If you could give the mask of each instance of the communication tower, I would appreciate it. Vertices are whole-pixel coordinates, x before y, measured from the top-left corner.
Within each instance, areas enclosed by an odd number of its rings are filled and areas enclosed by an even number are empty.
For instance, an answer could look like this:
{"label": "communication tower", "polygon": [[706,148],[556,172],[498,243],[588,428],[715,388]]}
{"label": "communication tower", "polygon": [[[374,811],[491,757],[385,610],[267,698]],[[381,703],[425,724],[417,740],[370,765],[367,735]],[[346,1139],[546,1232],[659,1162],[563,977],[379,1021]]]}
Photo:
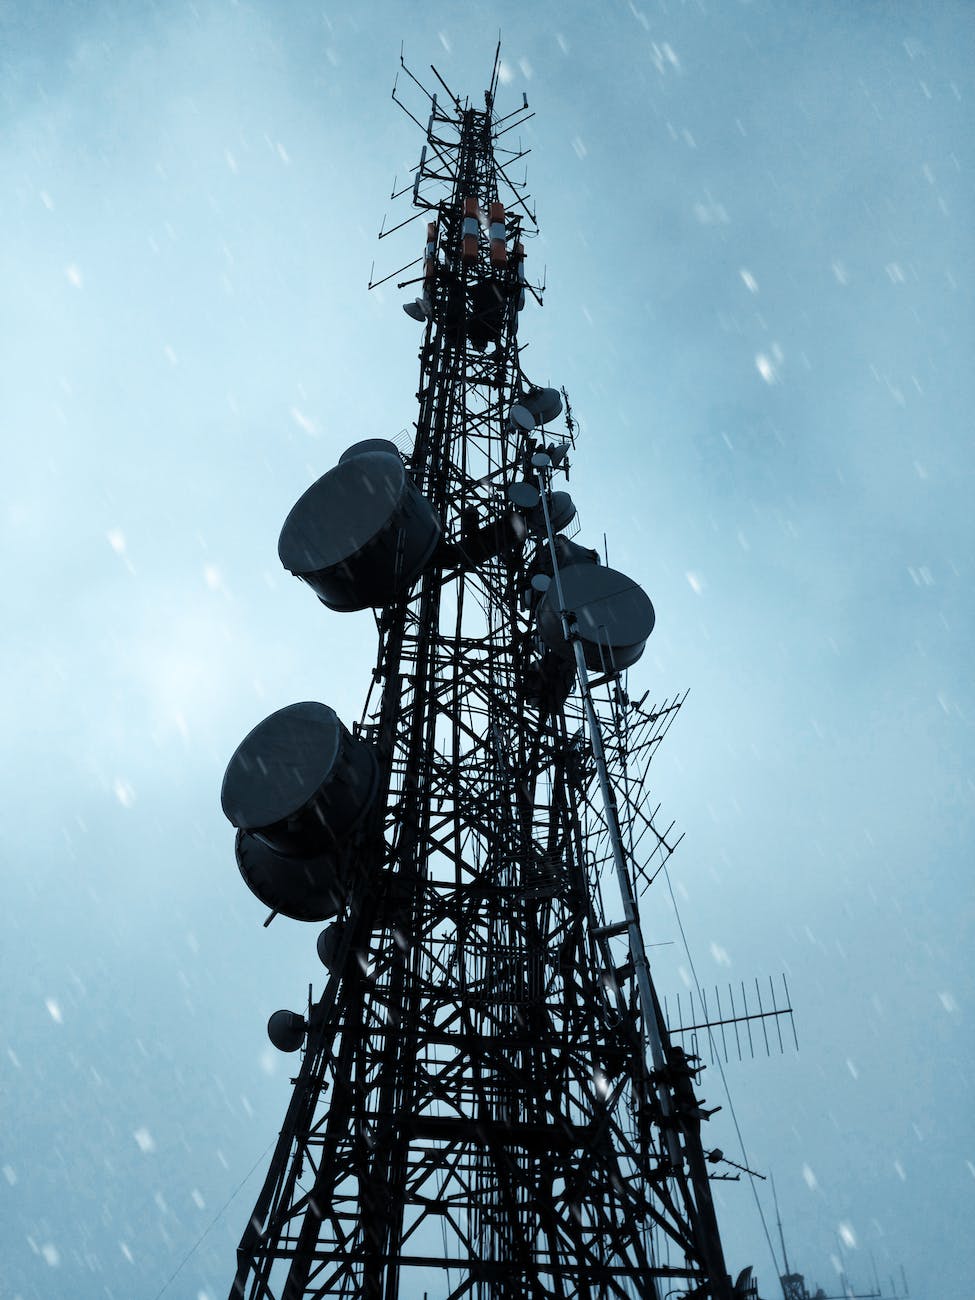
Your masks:
{"label": "communication tower", "polygon": [[222,807],[237,830],[237,862],[247,885],[274,913],[325,925],[317,942],[328,980],[305,1012],[276,1011],[268,1025],[275,1046],[303,1054],[271,1165],[241,1240],[231,1298],[305,1300],[315,1297],[696,1297],[720,1300],[757,1295],[748,1269],[731,1285],[708,1181],[721,1152],[705,1153],[700,1129],[710,1113],[698,1096],[699,1062],[671,1040],[652,979],[638,913],[640,897],[675,845],[646,805],[647,766],[682,702],[632,700],[624,678],[653,630],[654,608],[640,587],[573,536],[576,508],[564,485],[576,443],[567,395],[526,375],[517,342],[522,309],[542,294],[526,275],[526,247],[535,219],[510,167],[525,151],[507,146],[529,107],[497,116],[498,58],[482,109],[456,97],[439,78],[432,94],[402,65],[428,117],[420,161],[407,188],[427,236],[416,269],[406,313],[421,325],[419,405],[411,447],[374,437],[357,443],[298,500],[281,530],[279,557],[332,611],[375,610],[379,649],[361,719],[348,729],[325,703],[301,701],[264,719],[235,751],[223,782]]}

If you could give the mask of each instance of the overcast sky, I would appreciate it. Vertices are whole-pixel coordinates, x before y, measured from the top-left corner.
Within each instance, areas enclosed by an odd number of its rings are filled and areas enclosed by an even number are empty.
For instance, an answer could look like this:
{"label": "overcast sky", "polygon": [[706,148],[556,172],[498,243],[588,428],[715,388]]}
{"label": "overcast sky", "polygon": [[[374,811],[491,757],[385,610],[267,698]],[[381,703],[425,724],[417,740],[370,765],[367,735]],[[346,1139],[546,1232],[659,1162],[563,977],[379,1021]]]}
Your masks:
{"label": "overcast sky", "polygon": [[[288,1100],[288,1063],[266,1043],[266,1016],[321,985],[313,927],[265,916],[240,881],[218,795],[228,756],[260,718],[293,700],[322,699],[349,723],[359,715],[376,643],[370,614],[331,615],[277,564],[276,535],[294,500],[356,438],[396,435],[413,421],[418,333],[393,289],[365,292],[372,261],[382,275],[420,254],[417,226],[376,245],[393,180],[416,162],[420,136],[388,98],[401,49],[480,103],[500,25],[504,40],[502,111],[527,96],[538,114],[523,133],[542,236],[530,245],[529,271],[548,274],[545,307],[522,313],[528,373],[568,389],[583,432],[571,479],[586,544],[599,545],[653,597],[658,625],[630,683],[659,700],[690,687],[688,702],[656,759],[655,796],[686,833],[671,874],[698,974],[706,985],[788,972],[800,1047],[726,1069],[750,1164],[776,1178],[791,1265],[834,1292],[840,1266],[862,1290],[904,1270],[917,1300],[971,1300],[975,1179],[972,1091],[973,606],[972,7],[964,2],[449,3],[7,3],[0,7],[0,386],[4,587],[0,686],[5,747],[0,1062],[0,1297],[154,1300],[191,1250],[165,1296],[215,1300],[228,1292],[235,1249]],[[747,1185],[717,1187],[730,1266],[755,1265],[765,1297],[776,1296],[773,1265]],[[683,991],[687,966],[666,886],[643,900],[661,993]],[[708,1071],[709,1143],[738,1150],[717,1070]]]}

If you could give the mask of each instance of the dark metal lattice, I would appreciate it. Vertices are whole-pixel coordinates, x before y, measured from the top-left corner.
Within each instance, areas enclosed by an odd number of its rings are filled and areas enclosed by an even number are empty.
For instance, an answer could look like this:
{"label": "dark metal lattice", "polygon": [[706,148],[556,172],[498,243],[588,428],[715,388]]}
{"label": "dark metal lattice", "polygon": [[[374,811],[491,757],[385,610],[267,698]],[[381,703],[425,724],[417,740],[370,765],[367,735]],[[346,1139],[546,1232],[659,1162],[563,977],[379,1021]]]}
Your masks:
{"label": "dark metal lattice", "polygon": [[[436,267],[424,286],[429,308],[420,355],[419,413],[408,468],[445,523],[445,542],[410,597],[377,613],[378,657],[358,734],[376,745],[384,776],[379,799],[357,842],[355,880],[339,919],[341,935],[326,988],[309,1013],[304,1055],[270,1169],[240,1244],[232,1297],[308,1300],[312,1297],[632,1297],[678,1295],[731,1298],[699,1134],[704,1111],[694,1093],[695,1066],[672,1044],[654,994],[651,1027],[634,975],[638,959],[611,872],[613,820],[619,825],[632,905],[677,844],[671,829],[659,830],[645,800],[646,766],[680,706],[679,698],[655,710],[627,699],[618,674],[605,674],[605,699],[594,706],[618,807],[601,800],[586,682],[540,697],[535,686],[540,650],[528,577],[544,539],[472,563],[469,538],[504,515],[506,485],[524,478],[539,437],[512,429],[507,413],[530,387],[518,357],[519,302],[526,289],[516,255],[532,216],[507,175],[500,139],[527,114],[494,115],[495,74],[484,111],[431,96],[426,148],[411,191],[419,214],[436,223]],[[508,201],[505,264],[493,263],[484,237],[472,263],[460,258],[464,198],[486,212],[501,190]],[[619,962],[620,934],[631,946]]]}

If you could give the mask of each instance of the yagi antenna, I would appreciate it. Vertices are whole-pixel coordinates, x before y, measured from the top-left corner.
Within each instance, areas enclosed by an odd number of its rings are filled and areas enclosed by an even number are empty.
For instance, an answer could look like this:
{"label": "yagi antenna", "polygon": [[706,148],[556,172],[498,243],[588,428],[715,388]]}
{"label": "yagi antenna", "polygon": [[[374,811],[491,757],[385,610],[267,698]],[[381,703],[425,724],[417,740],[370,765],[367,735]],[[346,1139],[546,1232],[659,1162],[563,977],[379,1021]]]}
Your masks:
{"label": "yagi antenna", "polygon": [[719,1057],[728,1062],[733,1052],[743,1061],[746,1051],[752,1060],[756,1056],[756,1047],[764,1047],[766,1056],[770,1056],[776,1044],[780,1053],[785,1053],[785,1042],[780,1025],[787,1017],[797,1051],[798,1043],[785,975],[781,974],[781,993],[770,976],[764,998],[758,978],[754,979],[754,993],[741,981],[738,990],[729,982],[723,1001],[721,988],[714,986],[710,1002],[706,990],[701,990],[696,999],[694,991],[675,995],[676,1013],[671,1017],[669,999],[664,998],[664,1013],[672,1036],[682,1042],[689,1040],[688,1045],[693,1053],[706,1046],[712,1063]]}

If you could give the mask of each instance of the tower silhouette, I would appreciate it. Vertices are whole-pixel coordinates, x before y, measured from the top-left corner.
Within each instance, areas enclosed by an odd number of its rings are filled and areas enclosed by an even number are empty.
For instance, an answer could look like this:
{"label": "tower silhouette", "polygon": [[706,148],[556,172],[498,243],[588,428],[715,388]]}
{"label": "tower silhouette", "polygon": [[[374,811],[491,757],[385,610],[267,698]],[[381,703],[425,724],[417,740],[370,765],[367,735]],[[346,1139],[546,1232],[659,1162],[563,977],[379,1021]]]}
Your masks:
{"label": "tower silhouette", "polygon": [[281,1050],[303,1052],[292,1096],[266,1178],[241,1240],[231,1296],[296,1300],[313,1297],[634,1297],[755,1295],[749,1283],[731,1287],[712,1204],[695,1061],[669,1039],[639,925],[639,897],[674,846],[646,805],[647,766],[682,702],[652,707],[630,698],[624,678],[653,629],[653,606],[638,585],[572,537],[576,509],[565,488],[576,431],[565,392],[532,381],[521,366],[518,333],[522,308],[542,295],[524,273],[533,214],[509,171],[521,152],[506,145],[529,108],[497,116],[498,58],[482,110],[456,97],[440,79],[433,95],[404,67],[430,114],[420,164],[406,190],[427,228],[406,312],[423,327],[415,436],[409,449],[376,437],[356,444],[296,503],[281,532],[280,559],[333,610],[374,609],[379,647],[361,720],[349,730],[325,704],[301,701],[261,722],[234,753],[223,784],[223,808],[237,829],[237,862],[248,886],[275,913],[327,923],[317,942],[328,980],[306,1012],[275,1012],[268,1033]]}

